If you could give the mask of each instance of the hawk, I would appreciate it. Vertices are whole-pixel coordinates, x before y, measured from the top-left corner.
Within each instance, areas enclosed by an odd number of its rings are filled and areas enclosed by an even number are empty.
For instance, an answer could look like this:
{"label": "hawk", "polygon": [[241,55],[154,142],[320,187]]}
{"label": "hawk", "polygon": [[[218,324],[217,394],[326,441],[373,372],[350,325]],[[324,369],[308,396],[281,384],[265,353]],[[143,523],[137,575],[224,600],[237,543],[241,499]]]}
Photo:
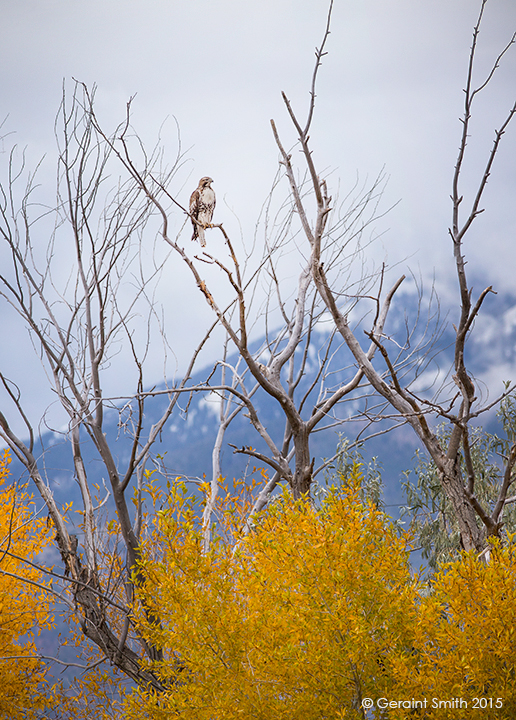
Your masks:
{"label": "hawk", "polygon": [[210,227],[216,202],[215,194],[210,185],[214,181],[209,177],[202,177],[197,188],[192,194],[190,200],[189,211],[192,218],[193,230],[192,241],[198,238],[202,247],[206,247],[205,234],[205,227]]}

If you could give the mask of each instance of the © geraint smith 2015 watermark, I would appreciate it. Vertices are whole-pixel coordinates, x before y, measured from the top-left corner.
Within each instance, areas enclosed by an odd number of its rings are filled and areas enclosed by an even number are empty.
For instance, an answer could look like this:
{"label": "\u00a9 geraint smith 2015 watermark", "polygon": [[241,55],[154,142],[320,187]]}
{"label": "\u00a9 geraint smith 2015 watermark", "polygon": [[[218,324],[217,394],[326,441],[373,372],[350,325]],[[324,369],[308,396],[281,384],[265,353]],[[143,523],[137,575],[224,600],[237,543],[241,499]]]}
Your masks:
{"label": "\u00a9 geraint smith 2015 watermark", "polygon": [[437,709],[483,709],[492,708],[499,709],[503,707],[503,701],[501,698],[477,697],[467,700],[463,698],[453,698],[444,700],[437,698],[430,698],[403,700],[398,699],[394,700],[390,700],[384,697],[380,697],[376,701],[370,698],[364,698],[361,704],[364,709],[369,709],[375,706],[381,709],[395,708],[404,709],[424,709],[428,708]]}

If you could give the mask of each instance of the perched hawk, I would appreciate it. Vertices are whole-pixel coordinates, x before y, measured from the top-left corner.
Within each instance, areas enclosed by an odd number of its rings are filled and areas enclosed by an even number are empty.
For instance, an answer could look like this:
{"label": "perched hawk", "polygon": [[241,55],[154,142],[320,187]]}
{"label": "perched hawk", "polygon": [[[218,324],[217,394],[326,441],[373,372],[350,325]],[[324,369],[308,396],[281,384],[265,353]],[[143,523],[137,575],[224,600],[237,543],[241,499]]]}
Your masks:
{"label": "perched hawk", "polygon": [[[190,200],[189,211],[192,217],[193,229],[192,241],[198,238],[202,247],[206,246],[205,235],[205,228],[210,226],[212,219],[216,202],[215,194],[210,185],[213,181],[210,177],[202,177],[197,188],[192,194]],[[200,225],[193,220],[197,220]]]}

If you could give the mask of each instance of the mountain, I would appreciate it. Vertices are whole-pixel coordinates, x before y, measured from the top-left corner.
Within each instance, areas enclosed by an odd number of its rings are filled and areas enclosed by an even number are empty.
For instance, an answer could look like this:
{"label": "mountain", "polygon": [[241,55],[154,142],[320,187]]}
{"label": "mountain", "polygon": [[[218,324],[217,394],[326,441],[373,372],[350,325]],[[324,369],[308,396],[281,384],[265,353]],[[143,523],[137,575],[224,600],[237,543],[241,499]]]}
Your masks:
{"label": "mountain", "polygon": [[[169,420],[154,451],[164,458],[170,475],[198,479],[211,477],[211,455],[218,427],[219,406],[215,393],[208,394],[197,392],[189,402],[185,399]],[[501,391],[503,381],[514,379],[516,374],[516,298],[506,295],[487,298],[473,329],[471,339],[467,346],[466,363],[475,376],[479,396],[487,398],[486,388],[490,387],[491,399]],[[427,346],[425,362],[416,364],[418,375],[413,388],[435,387],[445,379],[450,383],[453,360],[453,313],[446,315],[441,311],[440,319],[435,316],[419,324],[427,331],[427,338],[422,330],[410,337],[410,352],[420,343],[424,345],[433,337],[433,345]],[[390,505],[401,503],[400,478],[410,467],[418,443],[410,427],[402,426],[388,434],[375,437],[364,444],[363,452],[366,459],[377,456],[383,468],[386,502]],[[71,450],[65,434],[48,433],[42,436],[40,449],[45,448],[44,465],[47,479],[59,502],[80,502],[79,488],[74,478]],[[248,466],[252,467],[260,463],[233,451],[229,444],[239,447],[248,446],[266,451],[266,447],[243,410],[229,426],[224,439],[222,457],[223,474],[229,480],[244,477]],[[339,406],[336,419],[343,423],[314,433],[311,440],[311,453],[316,459],[316,468],[327,458],[334,457],[341,436],[353,440],[364,425],[348,419],[355,413],[359,400],[353,399]],[[130,450],[129,420],[127,407],[122,415],[116,410],[106,410],[105,422],[106,435],[122,469],[128,459]],[[278,403],[259,390],[253,398],[258,413],[270,436],[280,445],[284,431],[283,415]],[[416,311],[410,304],[405,307],[394,304],[385,329],[399,345],[406,342],[406,328],[411,326]],[[109,487],[103,466],[90,442],[84,437],[83,451],[87,469],[92,481]],[[145,425],[148,429],[160,416],[168,402],[166,394],[158,394],[145,401]],[[296,398],[306,393],[318,366],[318,356],[314,353],[307,361],[307,372],[296,391]],[[351,375],[337,363],[331,377],[331,386],[337,386]],[[193,374],[190,385],[203,384],[211,369],[204,368]],[[364,432],[364,438],[387,428],[387,420]],[[495,427],[496,419],[493,412],[479,420],[491,429]],[[317,392],[312,391],[304,416],[309,417]],[[21,466],[14,462],[12,468],[15,477],[23,474]],[[218,381],[216,372],[209,381],[213,387]],[[256,353],[263,344],[258,341],[253,344]],[[322,346],[328,337],[321,334],[319,341]],[[163,385],[155,388],[154,392],[166,391]],[[236,362],[235,356],[227,359],[228,365]],[[382,361],[378,353],[375,361],[378,367]]]}

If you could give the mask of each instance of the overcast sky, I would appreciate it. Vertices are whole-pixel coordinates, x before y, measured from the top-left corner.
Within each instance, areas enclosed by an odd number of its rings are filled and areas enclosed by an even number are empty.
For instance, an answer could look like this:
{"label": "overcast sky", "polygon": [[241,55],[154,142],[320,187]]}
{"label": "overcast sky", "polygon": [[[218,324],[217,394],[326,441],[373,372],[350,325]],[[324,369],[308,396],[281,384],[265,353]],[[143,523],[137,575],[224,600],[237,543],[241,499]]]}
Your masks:
{"label": "overcast sky", "polygon": [[[163,141],[176,148],[176,118],[188,159],[184,203],[202,175],[213,176],[218,200],[216,220],[235,227],[235,215],[249,235],[277,168],[277,155],[268,120],[274,117],[288,146],[296,140],[279,96],[283,89],[302,114],[306,109],[315,48],[323,36],[328,0],[86,0],[0,0],[0,120],[8,116],[2,131],[17,133],[4,140],[28,147],[28,159],[33,164],[46,153],[43,178],[52,178],[54,158],[53,122],[60,102],[63,82],[70,83],[72,78],[98,86],[98,115],[106,125],[113,125],[124,116],[126,100],[134,95],[133,124],[146,141],[152,144],[164,120]],[[471,34],[480,3],[474,0],[335,0],[332,30],[320,76],[316,114],[311,137],[317,166],[333,169],[332,181],[345,191],[357,178],[372,178],[384,167],[390,178],[384,206],[401,201],[381,224],[383,254],[390,263],[401,262],[442,278],[451,278],[449,227],[451,178],[458,146],[465,77]],[[516,124],[508,133],[486,197],[487,210],[466,248],[470,271],[484,275],[500,289],[514,289],[516,157]],[[479,100],[472,133],[465,203],[477,172],[492,145],[493,133],[516,98],[516,51],[514,47],[488,91]],[[515,0],[489,0],[479,48],[477,78],[483,80],[489,66],[516,28]],[[190,278],[175,279],[179,291]],[[0,356],[14,355],[3,345]]]}

